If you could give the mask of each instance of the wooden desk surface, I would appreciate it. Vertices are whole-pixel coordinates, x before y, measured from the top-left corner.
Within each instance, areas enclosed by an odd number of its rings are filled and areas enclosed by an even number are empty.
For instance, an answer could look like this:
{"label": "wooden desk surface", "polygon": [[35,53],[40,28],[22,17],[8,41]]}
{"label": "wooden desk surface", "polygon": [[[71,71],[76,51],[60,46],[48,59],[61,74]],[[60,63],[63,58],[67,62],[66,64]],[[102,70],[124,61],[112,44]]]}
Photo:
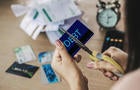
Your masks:
{"label": "wooden desk surface", "polygon": [[[48,50],[54,50],[55,48],[53,45],[52,46],[44,33],[41,33],[37,39],[38,40],[33,40],[23,31],[19,28],[19,24],[21,20],[20,18],[16,18],[13,14],[10,8],[10,5],[16,2],[17,0],[2,0],[0,2],[0,90],[68,90],[69,86],[65,83],[64,79],[61,83],[53,84],[45,85],[47,84],[42,84],[40,77],[40,69],[38,70],[34,76],[30,79],[11,74],[5,73],[5,71],[16,59],[16,57],[13,51],[14,48],[25,45],[31,45],[36,55],[37,56],[40,52]],[[96,13],[97,9],[96,6],[97,0],[77,0],[79,8],[85,13],[82,17],[89,27],[95,34],[89,41],[87,44],[90,48],[96,50],[100,51],[103,43],[104,37],[105,32],[99,31],[99,27],[96,21]],[[90,61],[85,53],[81,49],[79,52],[83,57],[82,61],[78,64],[81,69],[89,81],[89,89],[92,90],[109,90],[109,89],[114,83],[114,82],[104,77],[102,73],[98,71],[94,70],[90,70],[86,68],[86,66],[87,62],[91,62]],[[121,30],[124,30],[124,21],[123,6],[124,2],[120,1],[122,6],[121,5],[121,10],[122,14],[121,15],[121,19],[116,27]],[[40,66],[40,65],[37,61],[30,62],[27,64],[30,64]],[[25,0],[18,0],[20,2],[22,2]]]}

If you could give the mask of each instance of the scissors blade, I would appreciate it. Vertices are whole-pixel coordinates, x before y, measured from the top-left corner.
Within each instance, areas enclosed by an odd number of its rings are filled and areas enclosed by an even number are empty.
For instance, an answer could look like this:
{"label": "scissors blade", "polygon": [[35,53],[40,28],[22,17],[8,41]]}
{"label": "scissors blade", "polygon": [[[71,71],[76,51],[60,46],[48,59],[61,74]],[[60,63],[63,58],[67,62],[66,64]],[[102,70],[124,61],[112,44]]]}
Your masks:
{"label": "scissors blade", "polygon": [[72,35],[67,31],[62,28],[59,29],[59,30],[69,35],[70,38],[74,41],[75,41],[76,44],[85,51],[89,54],[92,55],[92,51],[79,40]]}

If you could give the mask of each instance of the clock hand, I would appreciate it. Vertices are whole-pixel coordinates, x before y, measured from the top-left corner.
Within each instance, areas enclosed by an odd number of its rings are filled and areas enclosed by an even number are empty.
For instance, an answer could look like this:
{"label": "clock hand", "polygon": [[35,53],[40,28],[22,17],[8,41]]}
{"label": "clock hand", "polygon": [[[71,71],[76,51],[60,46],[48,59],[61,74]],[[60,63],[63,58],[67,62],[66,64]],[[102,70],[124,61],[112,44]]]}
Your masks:
{"label": "clock hand", "polygon": [[109,24],[109,20],[110,18],[108,14],[107,15],[107,24]]}
{"label": "clock hand", "polygon": [[113,17],[110,15],[107,16],[108,20],[109,19]]}

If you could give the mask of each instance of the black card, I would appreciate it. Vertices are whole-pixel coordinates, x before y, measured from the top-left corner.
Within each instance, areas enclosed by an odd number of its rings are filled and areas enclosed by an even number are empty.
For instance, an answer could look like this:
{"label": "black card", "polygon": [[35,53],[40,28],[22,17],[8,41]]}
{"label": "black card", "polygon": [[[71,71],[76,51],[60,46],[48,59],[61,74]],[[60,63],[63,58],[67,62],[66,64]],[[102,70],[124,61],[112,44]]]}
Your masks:
{"label": "black card", "polygon": [[32,78],[35,73],[38,69],[40,67],[27,64],[20,64],[16,62],[15,62],[5,71],[9,73],[10,73],[21,76],[29,78]]}

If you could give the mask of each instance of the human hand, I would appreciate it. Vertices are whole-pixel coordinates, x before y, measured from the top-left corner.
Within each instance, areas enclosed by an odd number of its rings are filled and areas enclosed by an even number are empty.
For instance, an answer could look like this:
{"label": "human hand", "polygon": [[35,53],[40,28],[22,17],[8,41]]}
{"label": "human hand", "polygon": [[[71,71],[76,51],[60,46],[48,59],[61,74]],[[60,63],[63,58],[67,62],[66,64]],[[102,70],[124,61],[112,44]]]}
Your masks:
{"label": "human hand", "polygon": [[[118,77],[111,72],[118,71],[113,65],[107,62],[103,61],[98,61],[100,62],[91,62],[87,64],[87,67],[91,69],[91,68],[96,69],[102,71],[104,75],[112,80],[116,81],[117,80],[120,78]],[[128,56],[127,53],[126,53],[118,48],[115,47],[111,47],[104,52],[103,53],[103,54],[108,56],[114,59],[116,62],[122,66],[124,70],[126,69],[126,65]]]}
{"label": "human hand", "polygon": [[78,55],[74,58],[71,57],[68,53],[65,47],[61,41],[59,40],[57,40],[56,43],[56,47],[55,52],[53,56],[52,67],[63,79],[67,81],[71,89],[72,90],[88,90],[88,82],[86,78],[82,73],[78,66],[77,65],[75,61],[78,61],[76,62],[80,61],[81,57]]}

